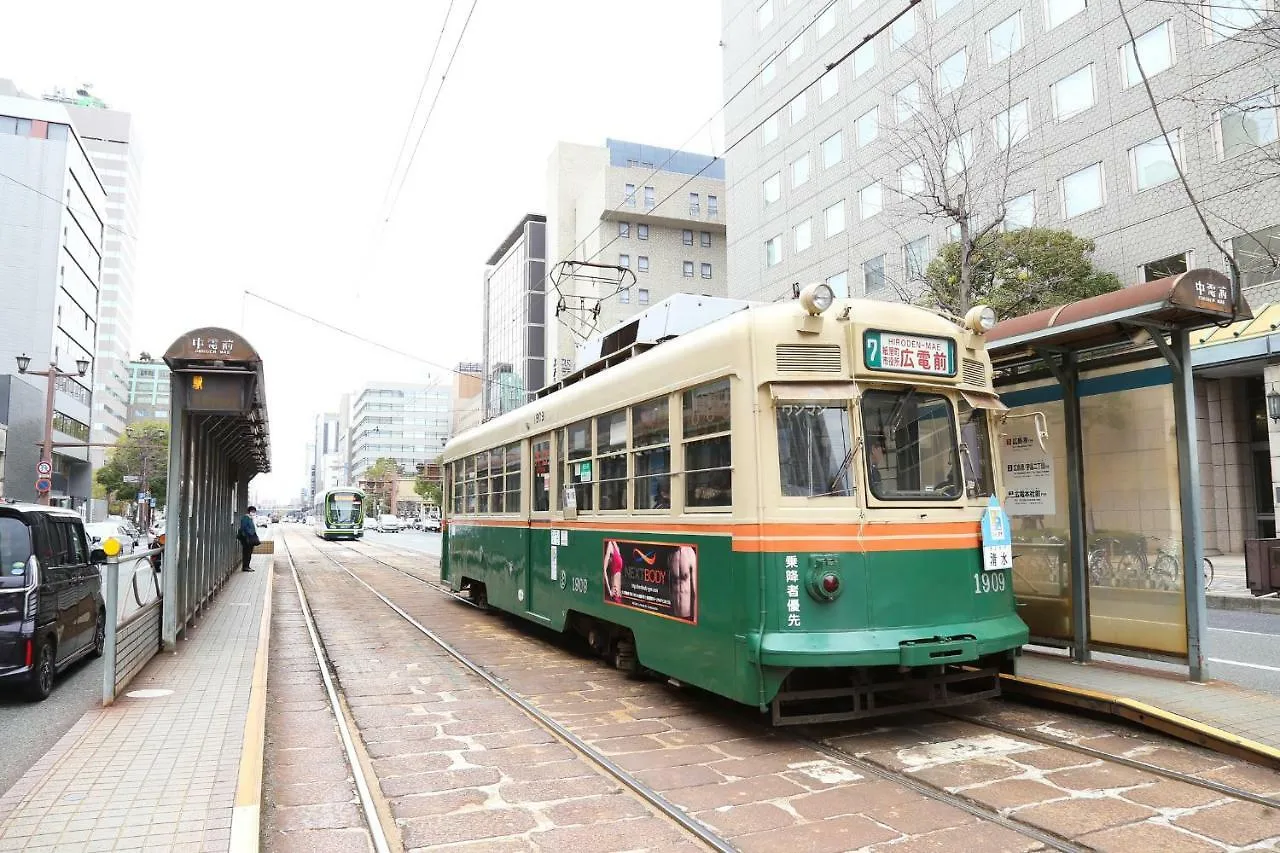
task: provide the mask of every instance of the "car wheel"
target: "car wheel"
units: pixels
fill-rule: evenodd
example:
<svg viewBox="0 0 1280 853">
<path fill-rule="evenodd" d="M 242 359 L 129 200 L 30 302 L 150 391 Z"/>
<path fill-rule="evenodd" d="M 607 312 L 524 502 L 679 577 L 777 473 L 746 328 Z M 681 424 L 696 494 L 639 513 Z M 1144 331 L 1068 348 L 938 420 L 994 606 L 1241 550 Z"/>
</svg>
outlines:
<svg viewBox="0 0 1280 853">
<path fill-rule="evenodd" d="M 33 701 L 42 701 L 48 698 L 52 690 L 55 672 L 54 647 L 52 640 L 46 638 L 40 643 L 35 655 L 29 682 L 26 689 L 27 697 Z"/>
<path fill-rule="evenodd" d="M 97 658 L 102 657 L 105 651 L 105 612 L 101 610 L 98 613 L 94 634 L 93 647 L 93 656 Z"/>
</svg>

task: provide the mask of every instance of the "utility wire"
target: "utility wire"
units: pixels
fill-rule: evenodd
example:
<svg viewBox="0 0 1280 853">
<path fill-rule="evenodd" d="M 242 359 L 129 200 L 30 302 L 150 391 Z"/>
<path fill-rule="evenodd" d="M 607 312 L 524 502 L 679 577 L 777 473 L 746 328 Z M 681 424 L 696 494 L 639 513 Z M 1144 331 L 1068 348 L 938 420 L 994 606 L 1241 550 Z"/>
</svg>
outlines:
<svg viewBox="0 0 1280 853">
<path fill-rule="evenodd" d="M 117 232 L 137 242 L 137 239 L 133 234 L 107 222 L 100 216 L 91 212 L 86 212 L 72 206 L 62 199 L 49 195 L 38 188 L 30 185 L 6 173 L 0 172 L 0 178 L 3 178 L 63 207 L 72 212 L 81 216 L 92 216 L 100 222 L 105 229 Z"/>
</svg>

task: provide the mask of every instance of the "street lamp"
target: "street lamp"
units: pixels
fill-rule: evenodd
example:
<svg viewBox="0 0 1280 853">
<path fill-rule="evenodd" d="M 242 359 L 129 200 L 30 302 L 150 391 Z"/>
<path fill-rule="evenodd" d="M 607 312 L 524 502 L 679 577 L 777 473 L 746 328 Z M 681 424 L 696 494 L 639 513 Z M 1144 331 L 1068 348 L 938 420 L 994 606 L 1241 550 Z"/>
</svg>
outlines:
<svg viewBox="0 0 1280 853">
<path fill-rule="evenodd" d="M 90 360 L 82 358 L 76 360 L 77 373 L 61 371 L 55 362 L 51 361 L 48 371 L 29 371 L 31 358 L 24 353 L 16 357 L 19 374 L 46 377 L 48 381 L 46 395 L 46 412 L 42 456 L 37 472 L 37 484 L 48 479 L 51 488 L 52 464 L 52 440 L 56 379 L 63 377 L 85 377 L 90 367 Z M 38 502 L 43 505 L 50 505 L 50 489 L 39 491 Z"/>
<path fill-rule="evenodd" d="M 1280 393 L 1273 389 L 1266 396 L 1266 402 L 1269 417 L 1274 421 L 1280 421 Z"/>
</svg>

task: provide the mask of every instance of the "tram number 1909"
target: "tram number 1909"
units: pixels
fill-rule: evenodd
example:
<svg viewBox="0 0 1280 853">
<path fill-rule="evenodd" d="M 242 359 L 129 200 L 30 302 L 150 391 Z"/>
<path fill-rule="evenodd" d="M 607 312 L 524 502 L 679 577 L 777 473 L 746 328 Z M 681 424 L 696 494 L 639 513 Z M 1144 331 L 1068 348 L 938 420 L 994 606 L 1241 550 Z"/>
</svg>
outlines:
<svg viewBox="0 0 1280 853">
<path fill-rule="evenodd" d="M 998 592 L 1004 592 L 1007 588 L 1007 580 L 1006 573 L 1002 571 L 984 572 L 975 573 L 973 577 L 975 584 L 975 594 L 980 594 Z"/>
<path fill-rule="evenodd" d="M 572 592 L 576 594 L 579 593 L 586 593 L 588 590 L 588 582 L 586 578 L 573 577 L 572 580 Z"/>
</svg>

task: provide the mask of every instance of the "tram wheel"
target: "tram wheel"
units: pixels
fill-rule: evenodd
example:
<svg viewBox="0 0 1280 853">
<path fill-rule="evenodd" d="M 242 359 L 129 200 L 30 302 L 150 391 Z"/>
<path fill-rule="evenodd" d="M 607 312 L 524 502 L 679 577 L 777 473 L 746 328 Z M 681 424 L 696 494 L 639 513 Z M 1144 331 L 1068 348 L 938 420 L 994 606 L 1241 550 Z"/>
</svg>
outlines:
<svg viewBox="0 0 1280 853">
<path fill-rule="evenodd" d="M 620 639 L 615 642 L 613 651 L 612 662 L 615 668 L 631 677 L 637 677 L 640 673 L 640 669 L 634 643 L 627 639 Z"/>
<path fill-rule="evenodd" d="M 484 584 L 472 581 L 468 585 L 466 589 L 470 601 L 480 610 L 488 610 L 487 590 Z"/>
</svg>

